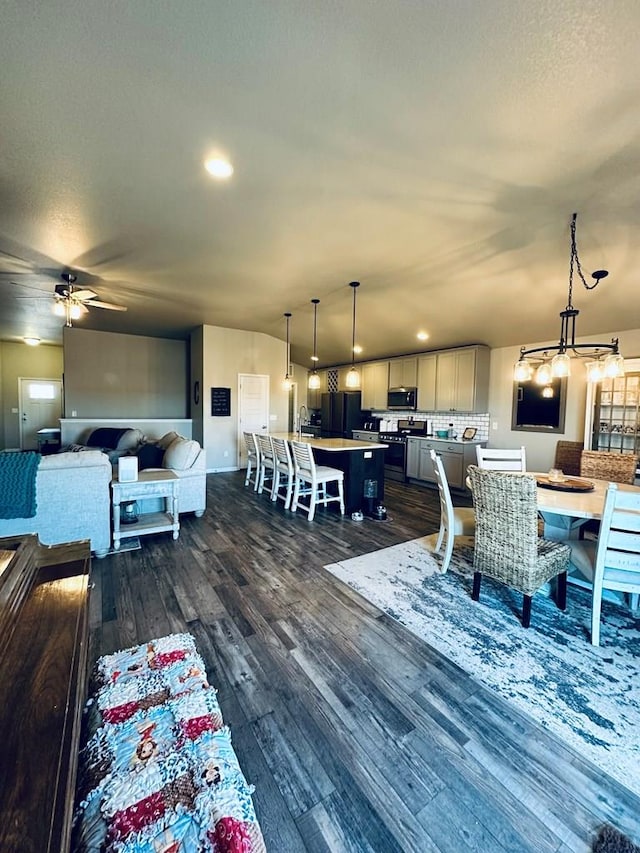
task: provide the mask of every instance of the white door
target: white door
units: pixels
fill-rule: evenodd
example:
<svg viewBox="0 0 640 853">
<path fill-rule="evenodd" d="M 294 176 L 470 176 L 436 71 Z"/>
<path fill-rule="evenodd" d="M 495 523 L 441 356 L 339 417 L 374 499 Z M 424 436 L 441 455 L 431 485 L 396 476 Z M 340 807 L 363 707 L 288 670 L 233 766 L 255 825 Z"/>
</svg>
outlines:
<svg viewBox="0 0 640 853">
<path fill-rule="evenodd" d="M 238 466 L 242 468 L 246 467 L 246 450 L 243 433 L 250 432 L 267 434 L 269 430 L 269 375 L 239 374 L 238 401 Z"/>
<path fill-rule="evenodd" d="M 62 382 L 58 380 L 40 380 L 19 378 L 19 389 L 20 445 L 23 450 L 38 450 L 37 431 L 44 428 L 59 428 L 59 420 L 62 415 Z"/>
</svg>

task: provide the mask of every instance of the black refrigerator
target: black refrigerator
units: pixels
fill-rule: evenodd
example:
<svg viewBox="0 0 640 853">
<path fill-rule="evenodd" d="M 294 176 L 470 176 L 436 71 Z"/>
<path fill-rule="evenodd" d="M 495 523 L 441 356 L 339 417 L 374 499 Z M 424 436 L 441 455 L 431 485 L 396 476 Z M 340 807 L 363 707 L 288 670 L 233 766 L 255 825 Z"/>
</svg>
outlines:
<svg viewBox="0 0 640 853">
<path fill-rule="evenodd" d="M 321 401 L 321 437 L 341 437 L 352 438 L 352 430 L 361 428 L 362 424 L 361 397 L 361 391 L 351 391 L 347 392 L 331 392 L 322 394 Z"/>
</svg>

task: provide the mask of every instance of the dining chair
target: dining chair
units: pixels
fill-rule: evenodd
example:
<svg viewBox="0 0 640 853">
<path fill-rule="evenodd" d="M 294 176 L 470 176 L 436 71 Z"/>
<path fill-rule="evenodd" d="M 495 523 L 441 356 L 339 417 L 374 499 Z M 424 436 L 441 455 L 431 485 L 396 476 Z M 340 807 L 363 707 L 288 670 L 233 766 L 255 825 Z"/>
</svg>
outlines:
<svg viewBox="0 0 640 853">
<path fill-rule="evenodd" d="M 561 471 L 568 476 L 579 476 L 581 456 L 584 447 L 583 442 L 559 440 L 556 444 L 554 463 L 553 467 Z"/>
<path fill-rule="evenodd" d="M 509 471 L 522 472 L 526 471 L 526 453 L 524 445 L 517 449 L 506 449 L 484 448 L 477 444 L 476 448 L 477 462 L 479 468 L 497 471 Z"/>
<path fill-rule="evenodd" d="M 308 513 L 308 521 L 313 521 L 316 505 L 326 505 L 332 502 L 339 502 L 341 515 L 345 515 L 344 492 L 344 471 L 328 466 L 318 466 L 315 462 L 312 449 L 308 443 L 292 441 L 291 448 L 294 465 L 294 474 L 295 482 L 291 507 L 294 513 L 299 508 Z M 338 495 L 331 495 L 327 490 L 328 483 L 337 483 Z M 308 496 L 309 500 L 308 505 L 300 501 L 301 496 Z"/>
<path fill-rule="evenodd" d="M 580 476 L 589 477 L 624 484 L 633 485 L 638 465 L 638 456 L 633 454 L 600 451 L 582 450 L 580 464 Z"/>
<path fill-rule="evenodd" d="M 440 570 L 442 574 L 446 572 L 451 559 L 455 537 L 463 535 L 472 536 L 475 529 L 475 515 L 472 507 L 454 507 L 453 504 L 446 474 L 441 458 L 432 448 L 430 453 L 434 468 L 436 480 L 438 486 L 440 503 L 440 527 L 434 553 L 439 553 L 444 541 L 445 547 L 442 563 Z"/>
<path fill-rule="evenodd" d="M 285 439 L 274 437 L 272 439 L 272 444 L 274 456 L 275 470 L 271 494 L 271 500 L 275 502 L 280 498 L 284 501 L 284 509 L 290 509 L 294 483 L 294 466 L 289 448 L 289 442 Z"/>
<path fill-rule="evenodd" d="M 271 436 L 267 434 L 256 434 L 260 454 L 259 477 L 257 492 L 261 495 L 267 482 L 273 483 L 275 472 L 275 464 Z M 271 487 L 269 487 L 269 494 L 271 491 Z"/>
<path fill-rule="evenodd" d="M 472 599 L 479 601 L 482 576 L 486 575 L 523 593 L 522 626 L 527 629 L 530 624 L 532 595 L 546 582 L 556 578 L 556 602 L 560 610 L 566 609 L 566 583 L 570 552 L 568 544 L 543 539 L 538 535 L 537 512 L 537 485 L 534 475 L 487 470 L 472 465 L 468 468 L 475 512 L 474 576 Z"/>
<path fill-rule="evenodd" d="M 591 644 L 599 646 L 602 596 L 604 590 L 613 590 L 629 593 L 631 597 L 631 609 L 637 609 L 640 592 L 640 493 L 620 490 L 616 483 L 610 483 L 607 489 L 598 540 L 570 540 L 571 564 L 584 577 L 592 583 Z"/>
<path fill-rule="evenodd" d="M 243 434 L 244 438 L 247 456 L 247 463 L 246 474 L 244 484 L 246 486 L 253 482 L 254 484 L 254 491 L 257 491 L 259 483 L 260 454 L 256 434 L 252 432 L 245 431 Z M 253 472 L 253 481 L 252 479 L 252 470 Z"/>
</svg>

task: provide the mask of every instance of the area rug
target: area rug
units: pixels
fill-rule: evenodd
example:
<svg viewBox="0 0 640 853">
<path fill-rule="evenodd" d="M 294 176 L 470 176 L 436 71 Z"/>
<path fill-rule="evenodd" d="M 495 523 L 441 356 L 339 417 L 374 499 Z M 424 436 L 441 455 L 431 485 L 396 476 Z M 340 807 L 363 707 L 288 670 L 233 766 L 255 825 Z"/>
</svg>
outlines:
<svg viewBox="0 0 640 853">
<path fill-rule="evenodd" d="M 562 614 L 551 599 L 540 594 L 534 596 L 530 629 L 523 629 L 519 620 L 523 596 L 508 588 L 484 577 L 480 602 L 471 600 L 473 551 L 472 542 L 464 537 L 458 538 L 448 572 L 440 574 L 441 558 L 433 552 L 436 536 L 429 536 L 323 567 L 481 682 L 579 751 L 581 755 L 640 795 L 640 621 L 622 606 L 603 602 L 601 647 L 590 646 L 590 593 L 569 585 L 567 610 Z"/>
</svg>

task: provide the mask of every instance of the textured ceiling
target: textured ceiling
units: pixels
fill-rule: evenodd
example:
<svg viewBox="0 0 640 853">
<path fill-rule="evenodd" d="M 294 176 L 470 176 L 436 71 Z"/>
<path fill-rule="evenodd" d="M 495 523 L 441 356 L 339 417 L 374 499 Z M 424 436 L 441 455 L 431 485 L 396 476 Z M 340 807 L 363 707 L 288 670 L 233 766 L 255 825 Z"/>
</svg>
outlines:
<svg viewBox="0 0 640 853">
<path fill-rule="evenodd" d="M 50 299 L 27 286 L 52 292 L 62 270 L 71 269 L 104 300 L 128 306 L 125 314 L 95 308 L 77 324 L 85 328 L 176 337 L 203 323 L 254 330 L 285 338 L 284 311 L 291 311 L 292 358 L 310 365 L 313 296 L 319 298 L 318 347 L 321 365 L 350 361 L 352 292 L 347 282 L 358 279 L 357 336 L 365 358 L 482 341 L 493 347 L 556 338 L 567 293 L 570 214 L 578 211 L 578 245 L 585 273 L 604 266 L 611 274 L 593 293 L 575 288 L 579 335 L 639 327 L 640 99 L 639 3 L 635 0 L 492 0 L 297 2 L 156 2 L 107 3 L 94 0 L 4 1 L 0 6 L 0 338 L 13 341 L 29 333 L 60 343 L 62 321 L 52 316 Z M 203 169 L 203 160 L 214 148 L 228 154 L 236 170 L 229 183 L 215 183 Z M 414 337 L 421 328 L 431 336 L 425 345 Z"/>
</svg>

